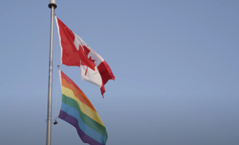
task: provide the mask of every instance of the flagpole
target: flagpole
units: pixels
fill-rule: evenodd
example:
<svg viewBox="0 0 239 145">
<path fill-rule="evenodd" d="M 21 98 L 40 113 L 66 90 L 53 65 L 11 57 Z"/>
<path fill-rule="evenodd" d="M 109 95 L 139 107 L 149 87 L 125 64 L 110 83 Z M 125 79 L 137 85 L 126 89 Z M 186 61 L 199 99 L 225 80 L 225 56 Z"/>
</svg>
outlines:
<svg viewBox="0 0 239 145">
<path fill-rule="evenodd" d="M 52 120 L 51 122 L 52 118 L 51 120 L 52 112 L 52 74 L 53 62 L 52 64 L 53 60 L 53 23 L 54 15 L 54 11 L 57 6 L 55 0 L 50 0 L 50 2 L 48 6 L 51 10 L 51 19 L 50 36 L 50 48 L 49 65 L 49 70 L 48 87 L 48 106 L 47 110 L 48 108 L 47 115 L 47 132 L 46 141 L 46 145 L 51 145 L 51 126 Z"/>
</svg>

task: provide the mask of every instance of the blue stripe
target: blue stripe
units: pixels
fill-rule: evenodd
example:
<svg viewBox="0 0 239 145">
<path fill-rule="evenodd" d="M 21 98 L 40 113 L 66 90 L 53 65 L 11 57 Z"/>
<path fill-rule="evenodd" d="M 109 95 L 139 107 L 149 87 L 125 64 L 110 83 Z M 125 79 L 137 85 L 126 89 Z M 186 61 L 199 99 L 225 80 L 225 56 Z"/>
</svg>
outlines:
<svg viewBox="0 0 239 145">
<path fill-rule="evenodd" d="M 75 127 L 79 136 L 84 143 L 87 143 L 91 145 L 105 145 L 107 144 L 102 144 L 96 141 L 87 135 L 80 129 L 78 124 L 78 120 L 73 117 L 70 115 L 69 115 L 63 111 L 61 110 L 59 115 L 59 119 L 60 118 L 69 123 Z"/>
<path fill-rule="evenodd" d="M 62 101 L 61 110 L 65 112 L 69 115 L 77 119 L 78 121 L 79 127 L 85 134 L 89 136 L 93 139 L 102 144 L 105 144 L 106 138 L 106 136 L 101 134 L 90 127 L 84 123 L 79 115 L 79 112 L 74 108 L 68 105 L 63 102 Z"/>
</svg>

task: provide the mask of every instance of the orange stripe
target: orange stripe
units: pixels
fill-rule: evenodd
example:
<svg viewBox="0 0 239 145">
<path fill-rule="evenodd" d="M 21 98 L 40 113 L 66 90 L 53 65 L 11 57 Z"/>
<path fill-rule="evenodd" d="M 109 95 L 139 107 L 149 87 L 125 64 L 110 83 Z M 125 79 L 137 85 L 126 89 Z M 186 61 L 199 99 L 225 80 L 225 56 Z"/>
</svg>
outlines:
<svg viewBox="0 0 239 145">
<path fill-rule="evenodd" d="M 71 81 L 69 83 L 69 79 L 68 78 L 68 82 L 66 78 L 62 78 L 62 81 L 61 79 L 62 86 L 63 86 L 72 90 L 74 94 L 80 101 L 88 106 L 93 110 L 96 112 L 95 108 L 93 106 L 89 100 L 85 95 L 79 88 L 80 87 L 77 87 L 75 83 Z"/>
</svg>

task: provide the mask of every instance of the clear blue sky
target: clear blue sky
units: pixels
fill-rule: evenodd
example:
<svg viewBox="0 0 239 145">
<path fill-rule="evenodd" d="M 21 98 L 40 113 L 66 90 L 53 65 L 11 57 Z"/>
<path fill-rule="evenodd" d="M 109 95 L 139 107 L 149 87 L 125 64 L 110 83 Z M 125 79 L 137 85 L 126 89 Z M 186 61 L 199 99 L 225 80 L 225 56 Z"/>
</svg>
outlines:
<svg viewBox="0 0 239 145">
<path fill-rule="evenodd" d="M 239 18 L 238 0 L 123 0 L 119 1 L 111 0 L 98 1 L 78 0 L 56 0 L 57 4 L 56 14 L 66 25 L 83 39 L 88 45 L 102 56 L 111 67 L 117 80 L 107 82 L 105 96 L 102 100 L 99 88 L 80 79 L 80 68 L 61 66 L 62 70 L 79 85 L 95 107 L 106 127 L 109 137 L 107 145 L 143 145 L 147 144 L 164 145 L 239 145 L 239 69 L 238 65 L 239 59 Z M 0 145 L 13 145 L 17 144 L 28 145 L 45 145 L 46 133 L 47 104 L 50 28 L 50 10 L 48 6 L 49 0 L 0 0 L 0 63 L 1 69 L 0 74 Z M 78 136 L 74 127 L 58 118 L 58 124 L 52 127 L 52 145 L 68 144 L 77 145 L 83 144 Z M 60 49 L 58 36 L 54 21 L 54 41 L 53 118 L 58 113 L 61 94 L 57 66 L 60 62 Z"/>
</svg>

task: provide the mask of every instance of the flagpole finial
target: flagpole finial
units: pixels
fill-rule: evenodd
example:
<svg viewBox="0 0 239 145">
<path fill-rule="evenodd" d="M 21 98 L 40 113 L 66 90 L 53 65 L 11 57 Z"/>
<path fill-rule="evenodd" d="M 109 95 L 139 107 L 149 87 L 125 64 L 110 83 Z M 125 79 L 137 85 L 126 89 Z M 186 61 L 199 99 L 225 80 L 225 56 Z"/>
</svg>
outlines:
<svg viewBox="0 0 239 145">
<path fill-rule="evenodd" d="M 56 1 L 57 0 L 50 0 L 50 2 L 48 6 L 51 10 L 52 5 L 54 8 L 54 9 L 57 8 Z"/>
</svg>

